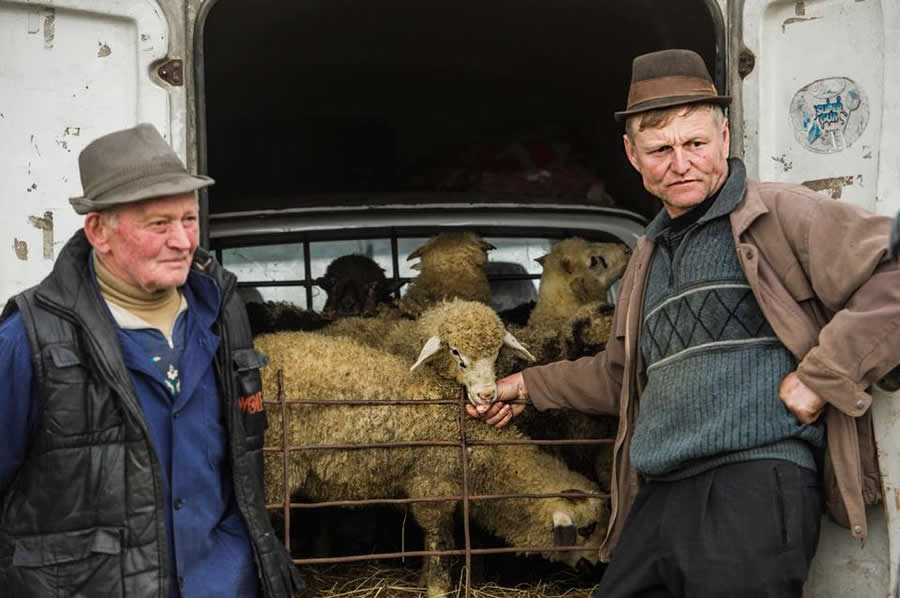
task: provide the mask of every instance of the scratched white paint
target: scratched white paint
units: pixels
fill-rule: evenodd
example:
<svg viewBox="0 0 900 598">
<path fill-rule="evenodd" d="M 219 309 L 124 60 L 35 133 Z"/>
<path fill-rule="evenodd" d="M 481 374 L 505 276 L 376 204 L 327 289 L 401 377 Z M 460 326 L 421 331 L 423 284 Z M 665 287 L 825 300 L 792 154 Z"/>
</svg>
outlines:
<svg viewBox="0 0 900 598">
<path fill-rule="evenodd" d="M 82 195 L 77 166 L 77 154 L 90 140 L 110 131 L 145 121 L 154 123 L 167 137 L 170 133 L 172 93 L 179 94 L 173 105 L 183 106 L 183 90 L 172 91 L 150 78 L 150 64 L 165 56 L 169 45 L 167 20 L 152 0 L 55 0 L 44 5 L 32 1 L 0 0 L 0 117 L 0 143 L 3 159 L 0 163 L 0 196 L 4 200 L 0 225 L 0 301 L 36 283 L 49 272 L 53 261 L 43 257 L 43 232 L 29 223 L 29 216 L 42 217 L 47 210 L 53 213 L 56 250 L 81 226 L 81 220 L 70 207 L 68 197 Z M 15 239 L 28 243 L 28 260 L 17 259 L 14 248 Z M 185 144 L 183 134 L 173 144 L 183 157 Z"/>
<path fill-rule="evenodd" d="M 753 178 L 799 183 L 842 176 L 841 199 L 892 216 L 900 209 L 900 84 L 896 66 L 900 61 L 900 7 L 894 0 L 746 0 L 743 18 L 743 42 L 756 56 L 756 69 L 742 82 L 745 161 Z M 805 592 L 806 598 L 869 597 L 896 596 L 898 563 L 900 559 L 900 507 L 897 496 L 900 485 L 900 397 L 877 392 L 873 409 L 876 437 L 887 502 L 868 511 L 870 537 L 862 544 L 852 539 L 846 530 L 826 522 Z M 818 79 L 848 77 L 863 89 L 868 100 L 869 120 L 861 135 L 848 148 L 828 154 L 808 150 L 797 139 L 790 120 L 790 101 L 798 91 Z"/>
<path fill-rule="evenodd" d="M 885 39 L 884 5 L 894 3 L 881 0 L 832 0 L 778 1 L 748 0 L 744 7 L 744 42 L 756 56 L 756 68 L 743 82 L 743 114 L 745 125 L 745 159 L 752 176 L 759 179 L 799 183 L 837 177 L 850 177 L 851 184 L 842 186 L 841 199 L 870 209 L 876 209 L 876 191 L 879 186 L 879 157 L 883 142 L 896 143 L 883 133 L 883 109 L 886 80 L 884 46 L 895 41 Z M 849 112 L 847 132 L 858 126 L 863 110 L 868 112 L 867 124 L 859 136 L 853 130 L 853 142 L 845 149 L 826 154 L 811 150 L 799 141 L 790 114 L 791 103 L 796 94 L 817 81 L 850 78 L 864 93 L 865 105 Z M 792 164 L 790 169 L 784 169 L 785 160 Z M 847 105 L 849 100 L 845 92 L 842 102 Z M 893 209 L 900 208 L 900 200 Z"/>
</svg>

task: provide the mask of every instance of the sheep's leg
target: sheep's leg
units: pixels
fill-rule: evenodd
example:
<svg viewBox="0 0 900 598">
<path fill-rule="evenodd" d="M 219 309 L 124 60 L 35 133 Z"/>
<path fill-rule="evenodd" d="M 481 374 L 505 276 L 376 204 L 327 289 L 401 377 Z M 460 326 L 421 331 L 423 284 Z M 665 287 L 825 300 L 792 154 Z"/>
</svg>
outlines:
<svg viewBox="0 0 900 598">
<path fill-rule="evenodd" d="M 412 510 L 417 522 L 422 526 L 424 533 L 424 550 L 429 551 L 447 550 L 453 546 L 453 514 L 454 504 L 413 504 Z M 451 590 L 451 582 L 449 557 L 427 556 L 424 559 L 420 584 L 426 588 L 426 598 L 448 597 Z"/>
</svg>

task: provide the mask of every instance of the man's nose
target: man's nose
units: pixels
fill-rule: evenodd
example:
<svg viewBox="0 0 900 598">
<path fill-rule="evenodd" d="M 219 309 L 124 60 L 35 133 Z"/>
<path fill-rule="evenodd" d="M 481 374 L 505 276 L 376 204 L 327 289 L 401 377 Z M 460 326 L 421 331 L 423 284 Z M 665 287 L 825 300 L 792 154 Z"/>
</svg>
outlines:
<svg viewBox="0 0 900 598">
<path fill-rule="evenodd" d="M 677 174 L 685 174 L 690 168 L 690 160 L 686 153 L 682 148 L 677 147 L 673 150 L 671 166 L 672 170 Z"/>
<path fill-rule="evenodd" d="M 169 237 L 169 246 L 173 248 L 182 249 L 190 249 L 191 245 L 191 237 L 189 233 L 181 222 L 173 222 Z"/>
</svg>

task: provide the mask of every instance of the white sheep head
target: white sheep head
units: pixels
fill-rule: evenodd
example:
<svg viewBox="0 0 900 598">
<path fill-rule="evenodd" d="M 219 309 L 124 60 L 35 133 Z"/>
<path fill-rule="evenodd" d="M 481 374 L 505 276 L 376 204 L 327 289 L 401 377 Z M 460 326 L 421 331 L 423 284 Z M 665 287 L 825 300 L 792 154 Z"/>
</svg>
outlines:
<svg viewBox="0 0 900 598">
<path fill-rule="evenodd" d="M 599 561 L 599 550 L 607 531 L 608 511 L 603 498 L 591 497 L 580 489 L 561 491 L 568 496 L 548 501 L 544 508 L 552 511 L 552 542 L 554 546 L 580 546 L 596 548 L 594 550 L 580 551 L 562 551 L 543 554 L 549 560 L 563 563 L 573 568 L 577 568 L 584 561 L 591 565 L 597 565 Z M 598 518 L 598 514 L 604 515 Z"/>
<path fill-rule="evenodd" d="M 410 369 L 415 371 L 427 363 L 442 377 L 453 380 L 465 386 L 468 400 L 475 405 L 490 404 L 496 397 L 496 376 L 495 363 L 501 349 L 506 348 L 527 361 L 535 361 L 534 356 L 505 328 L 494 310 L 482 303 L 457 299 L 439 304 L 423 313 L 418 322 L 421 338 L 425 339 L 417 360 Z"/>
</svg>

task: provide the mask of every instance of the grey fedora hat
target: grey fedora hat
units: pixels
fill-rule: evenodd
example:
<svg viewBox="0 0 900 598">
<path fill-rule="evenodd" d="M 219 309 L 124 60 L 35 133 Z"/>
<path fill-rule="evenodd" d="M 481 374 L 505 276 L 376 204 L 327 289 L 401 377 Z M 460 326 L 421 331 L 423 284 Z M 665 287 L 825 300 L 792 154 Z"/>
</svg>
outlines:
<svg viewBox="0 0 900 598">
<path fill-rule="evenodd" d="M 708 103 L 726 106 L 733 100 L 730 96 L 719 95 L 701 56 L 694 51 L 682 49 L 669 49 L 641 55 L 633 59 L 631 81 L 625 110 L 614 113 L 615 120 L 620 121 L 634 115 L 646 111 L 695 103 Z"/>
<path fill-rule="evenodd" d="M 209 186 L 214 183 L 213 179 L 200 175 L 191 175 L 177 155 L 152 124 L 142 123 L 132 128 L 116 131 L 100 137 L 88 144 L 79 155 L 79 168 L 84 195 L 69 200 L 77 213 L 82 215 L 94 211 L 100 211 L 118 205 L 159 197 L 185 193 Z"/>
</svg>

